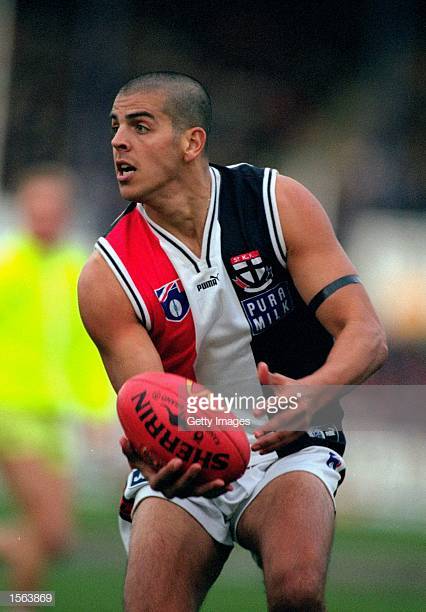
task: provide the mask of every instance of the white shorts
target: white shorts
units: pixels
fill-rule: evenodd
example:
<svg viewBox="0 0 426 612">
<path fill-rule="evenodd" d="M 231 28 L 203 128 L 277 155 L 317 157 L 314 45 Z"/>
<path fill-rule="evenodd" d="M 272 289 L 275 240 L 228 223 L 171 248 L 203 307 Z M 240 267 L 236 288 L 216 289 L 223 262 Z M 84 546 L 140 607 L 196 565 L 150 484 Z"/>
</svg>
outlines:
<svg viewBox="0 0 426 612">
<path fill-rule="evenodd" d="M 183 508 L 218 542 L 231 547 L 236 540 L 236 530 L 239 519 L 245 510 L 267 484 L 280 475 L 294 471 L 304 471 L 314 474 L 323 482 L 334 503 L 334 496 L 346 466 L 342 456 L 326 447 L 318 446 L 310 446 L 280 459 L 275 452 L 264 455 L 252 452 L 250 463 L 244 475 L 232 484 L 233 490 L 213 499 L 209 499 L 201 497 L 177 498 L 167 500 Z M 141 502 L 149 497 L 167 498 L 160 492 L 152 490 L 146 480 L 131 473 L 129 476 L 124 496 L 128 499 L 134 498 L 133 513 Z M 128 552 L 131 527 L 131 523 L 120 518 L 119 523 L 121 536 L 125 547 Z"/>
</svg>

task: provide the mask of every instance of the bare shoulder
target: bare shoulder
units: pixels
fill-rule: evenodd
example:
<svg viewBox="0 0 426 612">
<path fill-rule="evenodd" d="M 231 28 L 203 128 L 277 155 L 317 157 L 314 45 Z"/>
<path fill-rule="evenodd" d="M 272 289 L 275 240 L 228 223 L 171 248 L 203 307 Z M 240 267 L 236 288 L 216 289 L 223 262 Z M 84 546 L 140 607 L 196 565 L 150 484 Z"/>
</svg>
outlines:
<svg viewBox="0 0 426 612">
<path fill-rule="evenodd" d="M 304 244 L 309 236 L 310 242 L 317 242 L 335 240 L 334 230 L 326 212 L 317 198 L 301 183 L 290 177 L 280 175 L 277 177 L 276 190 L 277 205 L 284 234 L 288 249 L 293 249 Z"/>
<path fill-rule="evenodd" d="M 80 313 L 84 324 L 89 334 L 98 345 L 102 342 L 102 338 L 108 334 L 108 330 L 126 321 L 136 322 L 136 316 L 128 299 L 111 270 L 101 256 L 95 251 L 87 261 L 81 272 L 78 283 L 78 297 Z"/>
<path fill-rule="evenodd" d="M 288 177 L 278 176 L 276 186 L 276 194 L 278 211 L 288 256 L 287 262 L 289 270 L 303 299 L 308 303 L 316 293 L 332 282 L 341 277 L 358 273 L 337 239 L 330 221 L 324 209 L 316 197 L 305 187 L 297 181 Z M 361 289 L 352 285 L 349 289 L 345 289 L 345 293 L 360 293 Z"/>
<path fill-rule="evenodd" d="M 150 338 L 149 334 L 138 319 L 128 298 L 111 270 L 101 256 L 95 252 L 89 259 L 81 273 L 78 286 L 79 306 L 82 320 L 87 331 L 98 348 L 111 381 L 117 391 L 128 378 L 142 371 L 153 370 L 159 371 L 163 369 L 160 357 Z"/>
<path fill-rule="evenodd" d="M 280 174 L 278 174 L 277 179 L 277 190 L 279 190 L 281 194 L 288 197 L 297 198 L 307 198 L 314 197 L 312 193 L 301 183 L 295 179 L 291 177 Z"/>
<path fill-rule="evenodd" d="M 113 280 L 113 276 L 109 268 L 104 260 L 98 252 L 94 251 L 88 259 L 81 272 L 79 280 L 79 292 L 92 291 L 106 283 L 111 284 L 114 288 L 114 284 L 111 281 Z"/>
</svg>

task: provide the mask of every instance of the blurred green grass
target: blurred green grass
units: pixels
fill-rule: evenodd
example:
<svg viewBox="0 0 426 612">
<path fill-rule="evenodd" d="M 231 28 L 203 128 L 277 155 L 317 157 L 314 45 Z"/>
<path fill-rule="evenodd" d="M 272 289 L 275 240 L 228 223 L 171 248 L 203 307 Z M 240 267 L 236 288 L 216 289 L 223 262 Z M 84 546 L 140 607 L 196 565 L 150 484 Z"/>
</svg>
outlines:
<svg viewBox="0 0 426 612">
<path fill-rule="evenodd" d="M 331 563 L 327 593 L 328 608 L 330 612 L 418 612 L 426 610 L 426 534 L 420 530 L 407 530 L 401 523 L 385 529 L 365 522 L 358 522 L 338 522 Z M 79 539 L 78 545 L 70 557 L 54 564 L 51 568 L 45 582 L 44 588 L 56 591 L 56 611 L 61 612 L 119 612 L 122 608 L 122 592 L 126 560 L 118 532 L 114 505 L 109 505 L 104 509 L 81 509 L 77 516 Z M 203 606 L 203 612 L 264 612 L 266 608 L 262 577 L 260 572 L 246 551 L 235 549 L 221 576 L 209 594 Z M 0 589 L 6 589 L 4 567 L 0 572 Z M 0 513 L 0 518 L 7 518 L 11 513 L 4 507 Z"/>
</svg>

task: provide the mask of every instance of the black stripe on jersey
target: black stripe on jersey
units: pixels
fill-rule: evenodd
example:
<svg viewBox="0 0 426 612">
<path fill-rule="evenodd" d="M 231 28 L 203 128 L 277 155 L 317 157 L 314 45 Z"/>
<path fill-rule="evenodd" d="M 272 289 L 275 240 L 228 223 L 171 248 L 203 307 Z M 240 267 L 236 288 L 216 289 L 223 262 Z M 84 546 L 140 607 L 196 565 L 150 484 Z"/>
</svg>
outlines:
<svg viewBox="0 0 426 612">
<path fill-rule="evenodd" d="M 208 236 L 206 252 L 206 262 L 208 267 L 211 268 L 210 254 L 210 250 L 212 231 L 215 220 L 216 210 L 216 203 L 218 198 L 217 187 L 217 180 L 215 172 L 213 172 L 214 182 L 214 194 L 213 209 L 210 221 L 210 226 L 208 230 Z"/>
<path fill-rule="evenodd" d="M 277 247 L 282 258 L 286 263 L 287 259 L 283 249 L 279 237 L 278 231 L 276 225 L 273 207 L 271 191 L 272 174 L 272 170 L 270 170 L 269 173 L 267 189 L 268 205 L 269 205 L 271 221 L 273 228 Z"/>
<path fill-rule="evenodd" d="M 329 284 L 317 293 L 308 304 L 309 309 L 314 313 L 322 303 L 336 291 L 341 288 L 349 284 L 356 284 L 361 283 L 359 276 L 355 275 L 347 275 L 337 279 Z"/>
<path fill-rule="evenodd" d="M 105 234 L 103 236 L 105 239 L 108 234 L 124 216 L 132 211 L 136 207 L 137 203 L 135 202 L 131 202 L 119 215 L 112 223 Z"/>
<path fill-rule="evenodd" d="M 108 259 L 113 265 L 116 270 L 125 284 L 132 296 L 139 309 L 140 317 L 145 328 L 147 327 L 147 323 L 145 315 L 143 311 L 143 308 L 138 298 L 133 289 L 122 272 L 120 268 L 105 247 L 98 240 L 97 245 L 102 251 Z"/>
<path fill-rule="evenodd" d="M 200 271 L 199 267 L 196 261 L 192 259 L 185 249 L 184 249 L 177 243 L 171 239 L 148 221 L 147 221 L 154 231 L 159 234 L 166 240 L 170 243 L 185 255 L 187 258 L 193 265 L 197 273 L 201 272 Z"/>
</svg>

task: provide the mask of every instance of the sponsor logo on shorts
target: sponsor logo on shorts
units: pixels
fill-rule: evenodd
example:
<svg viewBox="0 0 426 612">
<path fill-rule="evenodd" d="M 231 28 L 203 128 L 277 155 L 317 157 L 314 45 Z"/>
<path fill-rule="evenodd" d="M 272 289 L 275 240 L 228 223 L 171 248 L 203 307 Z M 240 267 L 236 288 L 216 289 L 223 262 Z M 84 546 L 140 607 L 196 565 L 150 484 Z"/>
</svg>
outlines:
<svg viewBox="0 0 426 612">
<path fill-rule="evenodd" d="M 315 438 L 325 439 L 325 433 L 321 429 L 312 427 L 307 432 L 310 437 Z"/>
<path fill-rule="evenodd" d="M 129 485 L 128 485 L 130 488 L 141 484 L 142 483 L 146 480 L 139 470 L 134 468 L 130 474 L 129 481 L 130 479 Z"/>
<path fill-rule="evenodd" d="M 338 456 L 333 453 L 334 452 L 329 452 L 329 457 L 326 463 L 327 465 L 328 466 L 335 470 L 337 470 L 340 466 L 341 468 L 342 463 Z"/>
<path fill-rule="evenodd" d="M 339 442 L 340 438 L 339 433 L 336 427 L 330 426 L 323 429 L 316 427 L 311 427 L 307 432 L 310 437 L 315 438 L 323 439 L 327 439 L 328 441 Z"/>
</svg>

